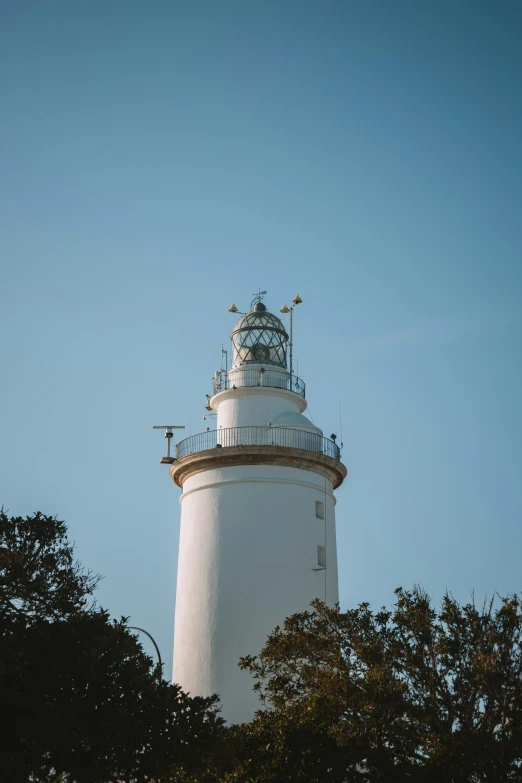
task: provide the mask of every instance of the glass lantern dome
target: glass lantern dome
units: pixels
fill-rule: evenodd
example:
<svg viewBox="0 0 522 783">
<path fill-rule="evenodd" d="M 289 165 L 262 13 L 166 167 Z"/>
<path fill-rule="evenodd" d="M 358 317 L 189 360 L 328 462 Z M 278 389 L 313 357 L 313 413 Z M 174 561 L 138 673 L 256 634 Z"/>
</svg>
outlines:
<svg viewBox="0 0 522 783">
<path fill-rule="evenodd" d="M 234 368 L 251 363 L 276 365 L 286 369 L 286 354 L 288 335 L 281 320 L 276 316 L 269 312 L 264 304 L 259 301 L 254 304 L 251 312 L 242 316 L 234 327 L 231 337 L 233 351 L 232 364 Z"/>
</svg>

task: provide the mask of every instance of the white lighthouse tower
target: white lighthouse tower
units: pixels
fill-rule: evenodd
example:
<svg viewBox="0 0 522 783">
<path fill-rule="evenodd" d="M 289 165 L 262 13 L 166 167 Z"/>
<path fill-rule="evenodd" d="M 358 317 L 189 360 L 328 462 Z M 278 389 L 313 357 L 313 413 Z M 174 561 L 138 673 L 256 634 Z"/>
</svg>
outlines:
<svg viewBox="0 0 522 783">
<path fill-rule="evenodd" d="M 181 523 L 176 600 L 173 680 L 194 696 L 220 694 L 224 716 L 231 724 L 250 720 L 260 706 L 250 674 L 238 668 L 239 657 L 260 652 L 269 633 L 289 615 L 308 609 L 311 601 L 318 597 L 331 606 L 338 601 L 338 589 L 334 491 L 347 475 L 335 441 L 325 438 L 321 430 L 302 414 L 306 408 L 305 385 L 287 369 L 288 335 L 280 319 L 268 311 L 259 293 L 252 304 L 251 312 L 242 315 L 232 331 L 232 368 L 217 372 L 208 405 L 216 414 L 216 428 L 178 442 L 170 474 L 181 489 Z"/>
</svg>

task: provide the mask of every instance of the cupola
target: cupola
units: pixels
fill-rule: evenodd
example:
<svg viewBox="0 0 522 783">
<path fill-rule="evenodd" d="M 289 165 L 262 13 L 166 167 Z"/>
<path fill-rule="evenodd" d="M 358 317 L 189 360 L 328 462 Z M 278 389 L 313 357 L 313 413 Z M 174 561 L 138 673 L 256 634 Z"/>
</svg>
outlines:
<svg viewBox="0 0 522 783">
<path fill-rule="evenodd" d="M 258 297 L 252 304 L 252 311 L 243 315 L 236 324 L 231 334 L 233 352 L 232 359 L 232 367 L 234 368 L 251 363 L 275 365 L 286 368 L 286 358 L 288 335 L 281 320 L 276 316 L 268 311 L 263 302 Z"/>
</svg>

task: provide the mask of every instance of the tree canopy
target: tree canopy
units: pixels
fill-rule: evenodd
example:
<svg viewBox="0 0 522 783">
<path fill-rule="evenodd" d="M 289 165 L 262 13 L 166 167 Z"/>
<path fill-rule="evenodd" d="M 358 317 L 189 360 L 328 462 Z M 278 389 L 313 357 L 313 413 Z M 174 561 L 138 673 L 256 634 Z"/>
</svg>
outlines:
<svg viewBox="0 0 522 783">
<path fill-rule="evenodd" d="M 217 697 L 192 698 L 176 686 L 158 679 L 156 669 L 123 619 L 113 620 L 93 600 L 98 578 L 76 562 L 64 523 L 41 514 L 10 518 L 0 511 L 0 702 L 4 719 L 0 740 L 0 769 L 9 783 L 210 783 L 217 780 L 226 783 L 371 783 L 375 781 L 425 783 L 522 783 L 522 600 L 515 594 L 478 605 L 473 600 L 462 606 L 448 593 L 437 610 L 422 589 L 397 590 L 395 605 L 374 612 L 367 603 L 344 613 L 315 600 L 310 611 L 291 616 L 269 636 L 261 653 L 241 659 L 240 666 L 251 673 L 263 707 L 249 724 L 225 728 L 219 715 Z"/>
<path fill-rule="evenodd" d="M 474 601 L 462 606 L 447 593 L 438 612 L 434 608 L 423 590 L 398 590 L 394 607 L 373 612 L 367 603 L 345 613 L 316 601 L 312 611 L 294 615 L 272 633 L 259 656 L 242 658 L 241 667 L 251 672 L 266 710 L 260 711 L 252 722 L 236 729 L 236 764 L 226 780 L 245 782 L 296 781 L 346 783 L 353 781 L 413 781 L 421 783 L 477 783 L 481 781 L 522 781 L 522 603 L 518 596 L 508 596 L 478 607 Z"/>
<path fill-rule="evenodd" d="M 43 619 L 63 619 L 76 612 L 93 607 L 92 596 L 100 578 L 84 570 L 74 556 L 74 549 L 67 537 L 67 528 L 64 522 L 38 512 L 29 517 L 9 517 L 1 508 L 0 513 L 0 610 L 2 618 L 21 617 L 26 624 Z"/>
<path fill-rule="evenodd" d="M 0 512 L 0 698 L 5 724 L 0 734 L 2 778 L 13 783 L 77 783 L 103 783 L 111 781 L 181 781 L 196 773 L 203 781 L 212 764 L 223 724 L 217 713 L 217 698 L 191 698 L 177 686 L 158 680 L 152 660 L 145 655 L 137 639 L 126 627 L 126 620 L 111 621 L 107 612 L 97 607 L 92 597 L 98 578 L 85 571 L 76 560 L 63 523 L 41 514 L 11 518 Z"/>
</svg>

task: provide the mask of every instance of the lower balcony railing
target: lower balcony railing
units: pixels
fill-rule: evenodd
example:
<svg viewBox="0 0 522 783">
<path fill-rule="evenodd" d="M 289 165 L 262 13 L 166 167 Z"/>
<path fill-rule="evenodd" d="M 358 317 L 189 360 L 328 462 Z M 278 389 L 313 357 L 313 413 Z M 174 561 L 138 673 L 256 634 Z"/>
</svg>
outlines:
<svg viewBox="0 0 522 783">
<path fill-rule="evenodd" d="M 244 426 L 246 427 L 223 428 L 208 431 L 189 437 L 176 445 L 176 459 L 181 458 L 190 454 L 217 448 L 248 446 L 290 447 L 323 454 L 340 461 L 340 450 L 334 441 L 324 437 L 318 433 L 288 428 L 278 427 Z"/>
</svg>

